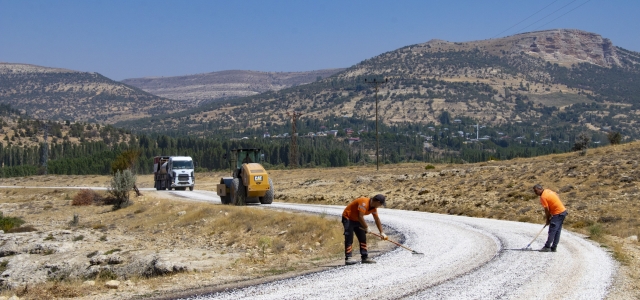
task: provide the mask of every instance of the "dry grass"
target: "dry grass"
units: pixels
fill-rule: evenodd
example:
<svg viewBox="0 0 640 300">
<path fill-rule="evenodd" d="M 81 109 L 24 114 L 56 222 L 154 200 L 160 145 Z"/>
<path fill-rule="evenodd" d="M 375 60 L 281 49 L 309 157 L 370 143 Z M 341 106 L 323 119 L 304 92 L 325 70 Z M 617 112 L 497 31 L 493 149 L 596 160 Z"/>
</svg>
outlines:
<svg viewBox="0 0 640 300">
<path fill-rule="evenodd" d="M 22 288 L 11 292 L 24 300 L 60 299 L 61 298 L 75 298 L 88 295 L 94 292 L 100 291 L 101 289 L 95 286 L 82 285 L 82 281 L 54 281 L 34 286 L 26 286 Z"/>
<path fill-rule="evenodd" d="M 47 189 L 21 189 L 0 190 L 0 210 L 7 211 L 6 216 L 13 217 L 18 211 L 28 224 L 34 224 L 44 234 L 43 240 L 61 242 L 65 237 L 45 232 L 63 229 L 73 231 L 66 239 L 74 243 L 79 257 L 118 253 L 126 257 L 129 253 L 142 250 L 180 259 L 193 264 L 193 271 L 155 278 L 139 278 L 134 286 L 119 290 L 123 298 L 139 291 L 168 291 L 177 286 L 184 288 L 206 285 L 213 285 L 314 268 L 340 259 L 342 255 L 342 229 L 339 220 L 325 217 L 250 207 L 239 207 L 218 205 L 155 197 L 156 192 L 144 192 L 144 196 L 135 198 L 132 206 L 113 212 L 110 207 L 93 205 L 79 206 L 73 205 L 73 200 L 80 191 Z M 64 278 L 36 286 L 28 286 L 27 290 L 4 291 L 3 295 L 20 293 L 26 299 L 44 299 L 74 297 L 95 298 L 78 282 Z M 111 279 L 123 280 L 112 273 L 102 272 L 96 278 L 96 286 L 88 290 L 101 296 L 111 291 L 102 287 L 105 281 Z M 55 259 L 56 253 L 52 251 L 41 254 L 42 260 Z M 203 272 L 209 275 L 194 281 L 193 276 Z M 17 179 L 24 181 L 38 181 L 32 177 Z M 71 226 L 69 221 L 77 216 L 77 224 Z"/>
</svg>

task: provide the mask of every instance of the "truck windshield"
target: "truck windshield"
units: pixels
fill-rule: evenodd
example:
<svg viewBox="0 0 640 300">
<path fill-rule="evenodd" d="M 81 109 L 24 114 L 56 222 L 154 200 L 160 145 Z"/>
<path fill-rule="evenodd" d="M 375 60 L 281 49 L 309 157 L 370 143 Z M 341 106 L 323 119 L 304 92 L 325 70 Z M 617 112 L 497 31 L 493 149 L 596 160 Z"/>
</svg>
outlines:
<svg viewBox="0 0 640 300">
<path fill-rule="evenodd" d="M 173 169 L 193 169 L 193 162 L 191 161 L 173 161 Z"/>
</svg>

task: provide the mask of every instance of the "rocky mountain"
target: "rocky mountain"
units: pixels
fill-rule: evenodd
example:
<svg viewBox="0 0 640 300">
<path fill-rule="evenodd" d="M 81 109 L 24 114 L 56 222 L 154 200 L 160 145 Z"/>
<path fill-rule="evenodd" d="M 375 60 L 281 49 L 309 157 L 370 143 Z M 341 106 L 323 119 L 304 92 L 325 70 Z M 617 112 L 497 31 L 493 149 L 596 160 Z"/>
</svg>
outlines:
<svg viewBox="0 0 640 300">
<path fill-rule="evenodd" d="M 82 72 L 24 64 L 0 63 L 0 103 L 8 104 L 37 119 L 83 121 L 106 123 L 112 123 L 129 119 L 155 115 L 184 108 L 184 103 L 152 95 L 137 88 L 114 81 L 97 73 Z"/>
<path fill-rule="evenodd" d="M 549 62 L 565 66 L 570 66 L 577 63 L 590 63 L 604 67 L 621 66 L 620 58 L 615 47 L 609 39 L 604 38 L 598 34 L 577 30 L 566 29 L 562 30 L 559 29 L 525 33 L 498 39 L 494 39 L 461 43 L 456 43 L 439 40 L 433 40 L 416 46 L 428 52 L 449 51 L 469 51 L 477 48 L 494 55 L 503 55 L 509 53 L 513 54 L 523 52 L 531 56 L 541 58 Z"/>
<path fill-rule="evenodd" d="M 303 113 L 301 120 L 319 120 L 321 125 L 329 125 L 328 118 L 335 116 L 374 121 L 376 98 L 373 87 L 364 81 L 368 78 L 385 78 L 390 81 L 379 86 L 378 97 L 380 118 L 386 125 L 403 124 L 441 125 L 444 111 L 453 118 L 464 118 L 494 126 L 524 123 L 531 128 L 538 127 L 552 133 L 558 128 L 564 130 L 618 130 L 628 137 L 640 137 L 640 127 L 636 126 L 640 112 L 640 53 L 614 46 L 611 41 L 596 34 L 577 30 L 558 29 L 525 33 L 498 39 L 466 42 L 450 42 L 439 40 L 408 46 L 368 59 L 330 77 L 309 84 L 227 101 L 211 103 L 164 118 L 162 122 L 150 119 L 120 124 L 153 131 L 190 126 L 194 132 L 204 132 L 209 128 L 223 129 L 251 128 L 257 131 L 266 131 L 272 126 L 288 122 L 287 110 Z"/>
<path fill-rule="evenodd" d="M 184 76 L 166 77 L 151 77 L 127 79 L 121 81 L 128 85 L 137 87 L 152 94 L 171 99 L 180 100 L 195 104 L 199 104 L 203 102 L 234 98 L 254 95 L 268 91 L 275 91 L 294 86 L 310 83 L 320 79 L 328 77 L 345 69 L 327 69 L 322 70 L 303 72 L 267 72 L 232 70 Z"/>
</svg>

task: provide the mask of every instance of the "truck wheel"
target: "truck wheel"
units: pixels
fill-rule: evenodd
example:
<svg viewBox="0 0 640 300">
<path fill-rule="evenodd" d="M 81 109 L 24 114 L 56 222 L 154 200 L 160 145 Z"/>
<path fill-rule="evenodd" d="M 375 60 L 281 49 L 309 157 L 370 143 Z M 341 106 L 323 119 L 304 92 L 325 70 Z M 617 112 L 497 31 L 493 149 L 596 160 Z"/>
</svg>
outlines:
<svg viewBox="0 0 640 300">
<path fill-rule="evenodd" d="M 192 187 L 191 185 L 189 188 L 190 191 L 193 191 L 194 189 L 193 185 Z"/>
<path fill-rule="evenodd" d="M 271 178 L 268 179 L 270 189 L 266 192 L 264 197 L 259 197 L 259 200 L 261 204 L 271 204 L 273 201 L 275 192 Z"/>
<path fill-rule="evenodd" d="M 233 179 L 232 194 L 231 196 L 233 204 L 237 206 L 242 206 L 246 204 L 246 189 L 242 183 L 241 182 L 239 178 L 235 178 Z"/>
</svg>

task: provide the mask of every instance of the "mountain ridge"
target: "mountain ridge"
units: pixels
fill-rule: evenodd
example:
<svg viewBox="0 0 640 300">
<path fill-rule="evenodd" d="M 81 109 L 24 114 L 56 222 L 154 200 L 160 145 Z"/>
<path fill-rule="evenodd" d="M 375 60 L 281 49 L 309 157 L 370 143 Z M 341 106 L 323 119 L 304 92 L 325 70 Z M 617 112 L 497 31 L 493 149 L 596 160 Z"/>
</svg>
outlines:
<svg viewBox="0 0 640 300">
<path fill-rule="evenodd" d="M 153 95 L 136 88 L 112 80 L 96 72 L 82 72 L 59 68 L 51 68 L 28 64 L 0 63 L 0 101 L 24 112 L 37 119 L 85 121 L 108 123 L 113 123 L 135 117 L 150 116 L 165 112 L 167 108 L 179 108 L 178 102 Z"/>
<path fill-rule="evenodd" d="M 305 85 L 217 103 L 210 103 L 197 108 L 165 117 L 164 121 L 175 120 L 169 124 L 143 119 L 138 122 L 121 124 L 153 131 L 189 126 L 197 133 L 198 124 L 209 124 L 209 128 L 222 130 L 234 128 L 249 128 L 259 131 L 268 131 L 273 124 L 283 125 L 290 121 L 287 112 L 297 111 L 303 114 L 300 120 L 314 120 L 323 122 L 334 116 L 374 121 L 375 96 L 371 87 L 363 81 L 368 77 L 383 77 L 389 79 L 389 83 L 381 85 L 378 94 L 381 122 L 388 124 L 441 124 L 440 117 L 444 111 L 458 117 L 466 117 L 495 126 L 524 122 L 533 126 L 569 126 L 575 130 L 597 129 L 622 131 L 627 137 L 640 137 L 640 132 L 635 124 L 640 120 L 640 53 L 613 46 L 609 40 L 596 34 L 577 30 L 556 29 L 521 34 L 499 39 L 458 43 L 438 40 L 407 46 L 369 58 L 328 78 Z M 546 54 L 556 53 L 554 60 L 547 60 L 534 49 L 543 49 Z M 531 48 L 530 40 L 545 40 Z"/>
<path fill-rule="evenodd" d="M 640 120 L 640 53 L 617 47 L 608 39 L 594 33 L 572 29 L 556 29 L 524 33 L 497 39 L 463 42 L 451 42 L 433 39 L 427 42 L 407 46 L 380 54 L 345 69 L 333 69 L 325 77 L 313 71 L 305 73 L 310 83 L 283 87 L 270 76 L 292 74 L 288 73 L 243 71 L 226 71 L 226 84 L 237 81 L 238 76 L 254 76 L 255 84 L 268 91 L 235 99 L 233 95 L 214 101 L 202 98 L 193 102 L 189 100 L 171 100 L 151 95 L 133 86 L 119 83 L 118 88 L 123 94 L 109 95 L 98 88 L 103 83 L 111 80 L 96 73 L 47 72 L 39 79 L 26 77 L 12 81 L 0 80 L 4 87 L 0 93 L 0 101 L 13 100 L 13 106 L 41 118 L 53 117 L 112 123 L 145 132 L 173 132 L 198 135 L 235 130 L 269 131 L 274 125 L 283 126 L 291 120 L 286 112 L 295 111 L 303 114 L 299 120 L 315 120 L 328 128 L 328 117 L 337 116 L 368 121 L 374 120 L 376 101 L 380 109 L 380 121 L 390 126 L 396 124 L 441 125 L 441 115 L 445 112 L 456 118 L 464 117 L 493 126 L 523 122 L 532 126 L 568 126 L 574 129 L 616 130 L 628 137 L 640 137 L 640 128 L 636 125 Z M 377 102 L 372 88 L 363 80 L 369 77 L 385 77 L 390 82 L 379 87 Z M 193 74 L 172 79 L 192 84 L 171 88 L 182 89 L 188 95 L 190 86 L 203 86 Z M 82 74 L 83 79 L 69 83 L 65 77 Z M 55 94 L 61 91 L 80 93 L 80 97 Z M 146 78 L 161 88 L 162 78 Z M 70 107 L 77 104 L 81 109 L 69 108 L 63 115 L 60 106 Z M 238 90 L 246 90 L 250 84 L 239 84 Z M 52 78 L 45 74 L 57 74 L 58 78 Z M 47 103 L 57 99 L 55 106 Z"/>
<path fill-rule="evenodd" d="M 270 72 L 243 70 L 229 70 L 189 75 L 165 77 L 149 77 L 125 79 L 120 82 L 137 87 L 150 93 L 166 98 L 185 101 L 196 105 L 205 102 L 255 95 L 267 91 L 276 91 L 281 89 L 313 82 L 320 78 L 328 77 L 343 70 L 339 68 L 297 72 Z"/>
</svg>

